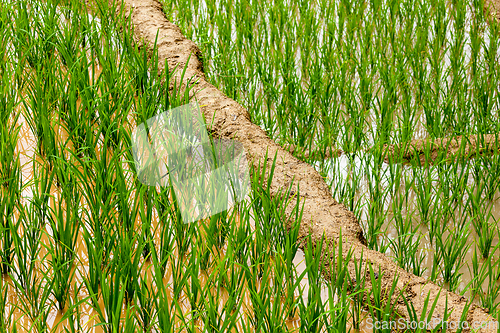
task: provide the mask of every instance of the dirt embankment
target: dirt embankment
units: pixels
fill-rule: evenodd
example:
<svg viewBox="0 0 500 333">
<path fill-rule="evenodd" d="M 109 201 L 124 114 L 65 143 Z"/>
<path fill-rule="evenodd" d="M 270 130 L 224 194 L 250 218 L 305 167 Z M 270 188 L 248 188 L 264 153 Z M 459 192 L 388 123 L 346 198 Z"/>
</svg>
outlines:
<svg viewBox="0 0 500 333">
<path fill-rule="evenodd" d="M 325 234 L 326 241 L 322 252 L 326 263 L 332 261 L 332 243 L 342 241 L 344 250 L 352 248 L 353 256 L 359 261 L 361 257 L 363 265 L 371 262 L 376 270 L 380 266 L 382 273 L 380 277 L 383 290 L 390 287 L 394 278 L 398 276 L 398 289 L 404 291 L 404 295 L 412 303 L 419 318 L 424 310 L 424 298 L 430 293 L 431 304 L 440 291 L 441 292 L 433 318 L 443 318 L 447 298 L 448 311 L 452 311 L 450 321 L 458 322 L 463 309 L 467 302 L 465 298 L 453 293 L 443 290 L 432 282 L 404 271 L 385 255 L 368 249 L 360 225 L 353 213 L 333 199 L 328 187 L 318 172 L 310 165 L 301 161 L 270 139 L 261 128 L 251 122 L 247 110 L 218 90 L 206 80 L 201 59 L 202 55 L 198 47 L 191 41 L 185 38 L 178 27 L 167 20 L 162 10 L 161 4 L 153 0 L 124 0 L 125 9 L 135 26 L 136 41 L 142 46 L 152 46 L 157 36 L 159 63 L 163 64 L 166 58 L 171 69 L 178 65 L 181 69 L 189 61 L 183 83 L 195 78 L 198 82 L 193 88 L 202 111 L 207 119 L 214 119 L 209 128 L 216 136 L 234 139 L 242 143 L 254 167 L 264 160 L 267 151 L 269 163 L 277 153 L 277 163 L 271 188 L 273 194 L 277 194 L 279 190 L 289 185 L 293 178 L 295 186 L 300 186 L 300 196 L 305 201 L 303 218 L 300 232 L 301 248 L 305 245 L 304 240 L 308 235 L 312 235 L 313 240 L 318 240 Z M 472 305 L 469 310 L 466 319 L 469 323 L 493 320 L 483 308 Z M 405 302 L 400 299 L 396 305 L 397 312 L 408 318 Z M 329 270 L 325 268 L 322 273 L 327 279 L 331 278 Z M 350 261 L 349 268 L 354 277 L 354 262 Z M 180 81 L 180 72 L 173 76 Z M 342 240 L 338 237 L 342 229 Z M 493 331 L 493 328 L 481 331 Z"/>
<path fill-rule="evenodd" d="M 410 161 L 418 157 L 422 162 L 426 159 L 434 163 L 444 160 L 452 161 L 457 158 L 471 158 L 486 154 L 491 154 L 500 151 L 500 135 L 488 134 L 483 135 L 459 136 L 448 138 L 424 139 L 420 139 L 398 144 L 384 146 L 384 154 L 386 162 L 390 162 L 392 156 L 401 156 L 406 161 Z"/>
</svg>

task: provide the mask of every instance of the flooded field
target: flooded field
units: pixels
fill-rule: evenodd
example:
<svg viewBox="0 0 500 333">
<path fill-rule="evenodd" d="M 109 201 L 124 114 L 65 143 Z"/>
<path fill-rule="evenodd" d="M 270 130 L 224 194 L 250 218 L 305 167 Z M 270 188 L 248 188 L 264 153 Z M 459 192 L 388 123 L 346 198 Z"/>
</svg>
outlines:
<svg viewBox="0 0 500 333">
<path fill-rule="evenodd" d="M 135 46 L 129 21 L 100 0 L 89 8 L 76 3 L 20 1 L 0 6 L 1 51 L 0 128 L 0 267 L 2 271 L 0 331 L 141 331 L 148 332 L 263 331 L 334 332 L 353 330 L 368 332 L 367 318 L 385 320 L 401 316 L 389 306 L 381 308 L 383 298 L 401 299 L 395 290 L 382 290 L 376 266 L 355 266 L 357 276 L 350 276 L 345 251 L 332 262 L 322 263 L 322 246 L 311 243 L 300 251 L 297 232 L 302 219 L 300 194 L 285 187 L 281 195 L 271 196 L 269 175 L 275 164 L 253 172 L 251 194 L 235 207 L 190 224 L 183 221 L 176 195 L 170 186 L 145 186 L 137 177 L 131 146 L 133 128 L 163 111 L 187 104 L 196 97 L 170 81 L 168 73 L 159 73 L 156 52 Z M 469 156 L 432 161 L 430 148 L 409 161 L 397 153 L 388 160 L 384 145 L 404 143 L 412 139 L 496 134 L 498 130 L 497 42 L 498 24 L 489 21 L 480 3 L 464 4 L 454 1 L 398 1 L 231 2 L 165 1 L 165 9 L 202 48 L 211 81 L 248 109 L 252 119 L 281 144 L 295 147 L 293 154 L 313 164 L 329 183 L 333 197 L 347 206 L 360 219 L 368 247 L 387 254 L 402 268 L 457 293 L 465 295 L 497 316 L 500 289 L 498 214 L 499 164 L 497 151 Z M 335 272 L 327 283 L 320 273 L 324 265 Z M 333 159 L 333 149 L 344 153 Z M 235 5 L 249 10 L 233 12 Z M 332 243 L 333 254 L 341 249 Z"/>
<path fill-rule="evenodd" d="M 285 189 L 281 198 L 272 198 L 264 175 L 252 174 L 252 188 L 249 196 L 233 208 L 192 223 L 183 223 L 175 195 L 170 186 L 146 186 L 137 180 L 130 144 L 132 129 L 159 112 L 188 103 L 190 95 L 177 90 L 170 90 L 166 74 L 157 73 L 158 63 L 144 51 L 134 47 L 131 32 L 118 12 L 99 2 L 89 10 L 95 15 L 87 15 L 87 8 L 78 3 L 19 1 L 1 5 L 0 32 L 6 37 L 1 45 L 4 56 L 0 65 L 2 81 L 0 96 L 2 103 L 0 185 L 0 267 L 2 274 L 0 289 L 0 331 L 72 332 L 165 331 L 201 332 L 218 330 L 235 332 L 272 331 L 325 331 L 352 326 L 364 332 L 363 320 L 367 315 L 360 302 L 345 295 L 343 280 L 337 285 L 329 284 L 320 276 L 318 248 L 311 245 L 304 252 L 298 248 L 297 237 L 301 219 L 299 196 Z M 282 207 L 295 203 L 291 221 Z M 8 20 L 10 12 L 16 13 L 16 20 Z"/>
<path fill-rule="evenodd" d="M 335 199 L 345 204 L 360 219 L 369 248 L 386 253 L 402 268 L 459 294 L 465 294 L 496 317 L 499 303 L 498 188 L 498 149 L 484 150 L 481 141 L 484 136 L 498 136 L 499 25 L 483 2 L 434 1 L 280 1 L 217 1 L 165 0 L 163 9 L 170 19 L 202 48 L 205 67 L 211 82 L 248 109 L 252 119 L 274 139 L 300 159 L 310 163 L 327 179 Z M 431 146 L 424 147 L 409 161 L 403 149 L 388 157 L 386 145 L 404 145 L 416 139 L 442 140 L 460 137 L 472 141 L 469 152 L 461 151 L 451 159 L 445 153 L 435 162 Z"/>
</svg>

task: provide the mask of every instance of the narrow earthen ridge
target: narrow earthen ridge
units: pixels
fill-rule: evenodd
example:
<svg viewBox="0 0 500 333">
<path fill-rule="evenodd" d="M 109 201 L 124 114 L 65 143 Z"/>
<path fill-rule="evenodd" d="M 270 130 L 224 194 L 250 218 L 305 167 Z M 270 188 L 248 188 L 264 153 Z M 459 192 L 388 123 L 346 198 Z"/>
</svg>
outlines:
<svg viewBox="0 0 500 333">
<path fill-rule="evenodd" d="M 372 263 L 377 271 L 380 266 L 382 273 L 380 277 L 383 290 L 390 287 L 394 278 L 398 276 L 398 288 L 413 305 L 419 318 L 424 309 L 424 299 L 430 293 L 431 304 L 441 290 L 433 318 L 443 318 L 447 298 L 449 311 L 453 311 L 449 321 L 457 323 L 464 307 L 467 303 L 465 298 L 444 290 L 426 279 L 411 274 L 401 269 L 390 259 L 383 254 L 368 249 L 359 224 L 353 213 L 334 200 L 328 187 L 320 175 L 312 166 L 300 161 L 270 139 L 261 128 L 251 122 L 247 110 L 206 81 L 201 59 L 202 55 L 198 47 L 191 41 L 185 38 L 178 27 L 167 20 L 162 10 L 162 5 L 154 0 L 124 0 L 125 13 L 130 17 L 135 27 L 136 42 L 141 46 L 152 46 L 158 34 L 157 44 L 160 64 L 167 60 L 170 70 L 177 65 L 182 69 L 189 59 L 184 80 L 185 84 L 190 77 L 199 80 L 194 89 L 198 102 L 208 122 L 213 119 L 208 129 L 217 136 L 235 139 L 243 144 L 254 167 L 263 161 L 268 151 L 268 163 L 277 153 L 277 163 L 271 188 L 273 195 L 294 181 L 295 186 L 299 185 L 301 198 L 305 200 L 303 220 L 300 229 L 300 241 L 303 248 L 305 238 L 310 235 L 315 242 L 325 235 L 326 239 L 322 253 L 325 265 L 333 260 L 331 252 L 332 242 L 339 243 L 339 234 L 342 229 L 343 249 L 352 249 L 354 258 L 361 259 L 364 266 L 368 263 Z M 483 309 L 472 304 L 467 314 L 467 320 L 472 328 L 472 322 L 483 323 L 494 319 Z M 395 305 L 398 313 L 407 318 L 408 314 L 404 303 L 400 298 Z M 325 266 L 322 273 L 327 279 L 331 278 L 329 270 Z M 351 260 L 349 269 L 353 277 L 354 261 Z M 173 76 L 179 81 L 180 72 Z M 494 331 L 490 329 L 482 329 L 483 332 Z M 457 331 L 452 327 L 448 331 Z"/>
<path fill-rule="evenodd" d="M 433 139 L 429 138 L 413 140 L 408 142 L 397 144 L 384 146 L 384 153 L 386 162 L 389 162 L 391 157 L 402 157 L 404 160 L 409 161 L 415 158 L 426 159 L 435 163 L 444 160 L 452 161 L 457 158 L 470 158 L 477 157 L 484 154 L 490 155 L 500 150 L 500 135 L 494 134 L 485 134 L 481 135 L 457 136 L 449 138 L 439 138 Z M 428 156 L 425 155 L 427 151 Z"/>
</svg>

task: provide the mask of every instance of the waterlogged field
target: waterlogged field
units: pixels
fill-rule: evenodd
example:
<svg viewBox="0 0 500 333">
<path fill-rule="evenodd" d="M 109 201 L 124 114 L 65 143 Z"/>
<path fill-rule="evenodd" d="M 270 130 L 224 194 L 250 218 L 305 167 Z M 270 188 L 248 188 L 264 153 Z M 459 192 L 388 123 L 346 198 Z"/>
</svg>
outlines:
<svg viewBox="0 0 500 333">
<path fill-rule="evenodd" d="M 499 117 L 498 23 L 489 16 L 482 0 L 461 1 L 429 0 L 311 1 L 250 1 L 246 0 L 222 1 L 163 0 L 166 15 L 200 46 L 210 81 L 247 108 L 253 121 L 267 131 L 268 135 L 292 151 L 294 155 L 316 166 L 317 170 L 329 179 L 333 196 L 352 210 L 360 219 L 369 247 L 388 254 L 403 268 L 417 275 L 427 277 L 449 290 L 464 294 L 494 315 L 498 314 L 500 300 L 499 203 L 500 156 L 496 148 L 491 151 L 482 149 L 486 134 L 492 134 L 494 147 L 498 147 Z M 386 145 L 397 144 L 404 146 L 416 139 L 450 138 L 458 135 L 477 143 L 467 150 L 461 149 L 451 158 L 443 151 L 436 160 L 429 144 L 408 161 L 404 148 L 388 155 Z"/>
<path fill-rule="evenodd" d="M 335 263 L 320 262 L 321 247 L 309 241 L 305 251 L 299 251 L 297 240 L 302 211 L 299 196 L 286 189 L 276 198 L 271 197 L 266 172 L 271 174 L 275 165 L 266 165 L 251 173 L 251 190 L 248 198 L 230 209 L 193 223 L 183 223 L 174 191 L 168 186 L 146 186 L 138 180 L 131 148 L 131 134 L 134 128 L 159 113 L 189 102 L 189 90 L 180 90 L 167 73 L 158 73 L 158 60 L 154 53 L 134 46 L 130 24 L 105 1 L 85 4 L 78 1 L 25 1 L 0 3 L 0 141 L 0 332 L 287 332 L 344 331 L 362 326 L 364 297 L 371 301 L 369 315 L 379 320 L 397 316 L 389 305 L 385 307 L 376 267 L 371 267 L 368 275 L 374 287 L 370 290 L 364 290 L 365 275 L 360 265 L 353 284 L 341 255 Z M 320 265 L 328 264 L 336 278 L 327 285 L 320 274 Z M 295 206 L 291 218 L 284 215 L 287 205 Z M 339 254 L 342 248 L 331 248 Z M 348 296 L 346 286 L 353 292 Z"/>
</svg>

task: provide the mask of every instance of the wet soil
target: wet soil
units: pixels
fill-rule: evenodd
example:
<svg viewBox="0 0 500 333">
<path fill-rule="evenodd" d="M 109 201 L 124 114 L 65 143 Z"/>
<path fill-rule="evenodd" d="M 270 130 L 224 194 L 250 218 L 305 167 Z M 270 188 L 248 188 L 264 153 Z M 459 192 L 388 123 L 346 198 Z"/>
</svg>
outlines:
<svg viewBox="0 0 500 333">
<path fill-rule="evenodd" d="M 384 150 L 385 160 L 388 164 L 396 156 L 401 157 L 408 162 L 417 158 L 423 162 L 426 160 L 433 163 L 445 160 L 452 162 L 460 156 L 460 158 L 470 158 L 477 157 L 484 154 L 490 154 L 500 151 L 500 135 L 488 134 L 482 135 L 459 136 L 448 138 L 439 138 L 433 139 L 429 138 L 413 140 L 405 143 L 389 145 L 384 145 Z"/>
<path fill-rule="evenodd" d="M 467 302 L 466 298 L 445 290 L 428 280 L 409 273 L 400 268 L 389 258 L 381 253 L 368 249 L 359 222 L 351 211 L 334 200 L 328 187 L 321 175 L 310 165 L 301 161 L 269 138 L 261 128 L 251 122 L 247 110 L 232 99 L 227 97 L 206 80 L 202 63 L 202 53 L 195 43 L 184 37 L 179 27 L 167 20 L 162 10 L 162 5 L 155 0 L 124 0 L 125 11 L 135 26 L 135 38 L 140 47 L 151 47 L 157 38 L 159 63 L 163 64 L 167 59 L 169 68 L 173 68 L 177 65 L 182 69 L 187 63 L 187 69 L 182 82 L 184 86 L 189 80 L 196 81 L 193 90 L 206 119 L 213 119 L 208 128 L 215 136 L 234 139 L 242 143 L 249 156 L 249 160 L 255 169 L 266 159 L 271 163 L 276 153 L 276 167 L 270 191 L 275 195 L 283 188 L 289 186 L 293 179 L 293 188 L 300 187 L 300 198 L 305 201 L 303 218 L 299 236 L 302 249 L 305 245 L 305 240 L 310 234 L 313 241 L 319 241 L 323 235 L 327 239 L 323 244 L 323 275 L 328 279 L 332 278 L 328 266 L 333 259 L 332 248 L 334 243 L 343 242 L 343 249 L 353 249 L 353 257 L 362 262 L 363 267 L 371 263 L 377 271 L 380 266 L 382 290 L 389 290 L 394 278 L 398 277 L 397 289 L 412 303 L 418 317 L 427 314 L 424 303 L 429 294 L 431 303 L 438 297 L 433 318 L 443 318 L 446 306 L 452 313 L 449 321 L 457 323 Z M 471 328 L 473 323 L 485 323 L 494 319 L 485 310 L 473 304 L 469 309 L 465 318 Z M 396 312 L 409 319 L 405 304 L 400 297 L 395 304 Z M 349 269 L 354 277 L 354 261 L 350 261 Z M 484 332 L 495 331 L 493 326 L 478 330 Z M 180 81 L 181 75 L 178 71 L 172 76 Z M 451 327 L 447 331 L 457 331 Z M 288 213 L 293 209 L 289 206 Z M 369 274 L 366 281 L 370 281 Z"/>
</svg>

